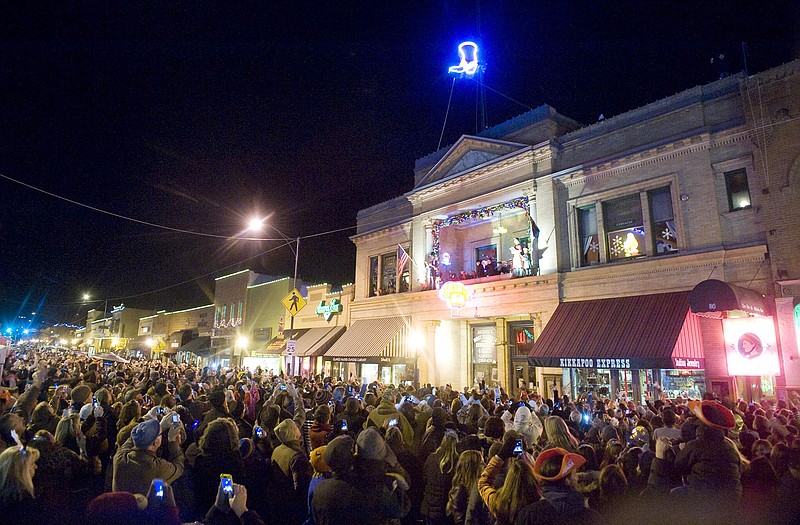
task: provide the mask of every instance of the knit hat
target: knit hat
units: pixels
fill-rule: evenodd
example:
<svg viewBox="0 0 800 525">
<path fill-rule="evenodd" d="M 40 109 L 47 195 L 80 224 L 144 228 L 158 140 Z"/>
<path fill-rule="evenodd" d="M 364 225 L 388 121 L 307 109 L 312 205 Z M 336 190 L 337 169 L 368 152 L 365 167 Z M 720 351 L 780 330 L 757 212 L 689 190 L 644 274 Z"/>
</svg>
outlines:
<svg viewBox="0 0 800 525">
<path fill-rule="evenodd" d="M 310 462 L 315 471 L 321 474 L 331 472 L 332 469 L 327 464 L 324 459 L 324 453 L 327 447 L 326 446 L 322 446 L 312 450 L 310 456 Z"/>
<path fill-rule="evenodd" d="M 255 450 L 255 446 L 253 442 L 250 438 L 243 438 L 239 440 L 239 449 L 240 455 L 243 460 L 249 458 Z"/>
<path fill-rule="evenodd" d="M 104 525 L 110 523 L 126 524 L 131 523 L 137 523 L 141 518 L 140 511 L 147 507 L 147 502 L 145 497 L 141 495 L 135 495 L 129 492 L 110 492 L 102 494 L 91 501 L 86 508 L 87 525 Z"/>
<path fill-rule="evenodd" d="M 161 433 L 159 421 L 153 419 L 149 419 L 136 425 L 131 432 L 131 437 L 136 448 L 146 448 L 153 444 Z"/>
<path fill-rule="evenodd" d="M 688 405 L 689 409 L 700 421 L 706 425 L 716 429 L 723 430 L 733 429 L 736 425 L 733 413 L 727 408 L 717 401 L 706 400 L 702 401 L 694 400 L 689 400 Z"/>
<path fill-rule="evenodd" d="M 72 390 L 71 395 L 72 400 L 76 403 L 81 405 L 85 404 L 92 395 L 91 389 L 86 385 L 78 385 Z"/>
<path fill-rule="evenodd" d="M 536 459 L 534 466 L 534 476 L 540 481 L 556 481 L 565 477 L 575 470 L 581 467 L 587 461 L 584 457 L 578 454 L 571 453 L 564 449 L 560 448 L 553 448 L 542 451 Z M 549 477 L 542 474 L 542 467 L 549 459 L 560 456 L 561 466 L 557 474 Z"/>
<path fill-rule="evenodd" d="M 211 405 L 215 408 L 219 410 L 224 409 L 224 405 L 226 397 L 226 392 L 223 390 L 213 390 L 208 396 L 208 400 Z"/>
<path fill-rule="evenodd" d="M 339 472 L 348 470 L 354 461 L 354 450 L 355 444 L 353 438 L 347 435 L 343 435 L 335 438 L 326 445 L 322 455 L 323 461 L 331 470 Z"/>
<path fill-rule="evenodd" d="M 377 429 L 372 426 L 361 432 L 358 436 L 356 443 L 358 456 L 364 459 L 382 461 L 392 466 L 397 466 L 397 459 L 394 453 L 386 443 L 383 437 Z"/>
<path fill-rule="evenodd" d="M 297 426 L 292 419 L 285 419 L 278 424 L 275 428 L 275 434 L 281 443 L 284 444 L 298 440 L 296 432 Z"/>
<path fill-rule="evenodd" d="M 318 390 L 314 395 L 314 400 L 315 404 L 319 406 L 324 405 L 331 399 L 331 393 L 326 390 Z"/>
<path fill-rule="evenodd" d="M 80 420 L 86 420 L 91 415 L 93 408 L 93 404 L 91 403 L 87 403 L 81 407 L 79 414 L 80 416 Z"/>
<path fill-rule="evenodd" d="M 487 419 L 484 429 L 484 435 L 489 438 L 496 439 L 502 438 L 505 431 L 505 426 L 503 422 L 499 417 L 494 416 Z"/>
<path fill-rule="evenodd" d="M 382 397 L 382 401 L 386 401 L 393 404 L 397 401 L 396 400 L 397 394 L 395 389 L 389 388 L 388 388 L 383 392 Z"/>
</svg>

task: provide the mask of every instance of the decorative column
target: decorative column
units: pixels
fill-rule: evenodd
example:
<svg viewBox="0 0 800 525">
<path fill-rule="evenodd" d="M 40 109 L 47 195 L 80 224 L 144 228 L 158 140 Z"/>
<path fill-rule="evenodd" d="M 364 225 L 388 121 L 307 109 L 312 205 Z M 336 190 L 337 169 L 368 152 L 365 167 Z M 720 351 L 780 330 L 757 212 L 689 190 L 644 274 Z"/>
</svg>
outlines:
<svg viewBox="0 0 800 525">
<path fill-rule="evenodd" d="M 430 383 L 437 387 L 436 358 L 436 342 L 435 340 L 436 330 L 440 323 L 439 321 L 422 321 L 420 328 L 423 334 L 423 344 L 417 351 L 417 365 L 419 372 L 419 378 L 420 384 Z"/>
</svg>

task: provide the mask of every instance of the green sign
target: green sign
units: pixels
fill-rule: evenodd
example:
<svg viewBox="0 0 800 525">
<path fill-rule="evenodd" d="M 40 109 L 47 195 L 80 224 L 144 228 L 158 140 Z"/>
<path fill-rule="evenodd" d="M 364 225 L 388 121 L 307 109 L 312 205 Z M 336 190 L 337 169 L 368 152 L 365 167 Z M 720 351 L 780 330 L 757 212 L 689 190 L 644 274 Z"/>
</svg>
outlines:
<svg viewBox="0 0 800 525">
<path fill-rule="evenodd" d="M 323 316 L 326 321 L 330 321 L 333 315 L 342 313 L 343 309 L 342 305 L 338 299 L 332 299 L 330 304 L 326 304 L 325 300 L 321 301 L 319 305 L 316 309 L 316 314 Z"/>
</svg>

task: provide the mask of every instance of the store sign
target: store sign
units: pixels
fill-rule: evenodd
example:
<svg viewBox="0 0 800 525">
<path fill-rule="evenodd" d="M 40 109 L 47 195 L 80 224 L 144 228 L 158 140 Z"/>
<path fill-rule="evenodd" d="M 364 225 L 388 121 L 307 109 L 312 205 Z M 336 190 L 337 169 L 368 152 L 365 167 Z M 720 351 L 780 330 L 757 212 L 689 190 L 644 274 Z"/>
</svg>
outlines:
<svg viewBox="0 0 800 525">
<path fill-rule="evenodd" d="M 339 300 L 340 299 L 332 299 L 330 304 L 326 304 L 325 300 L 321 301 L 315 311 L 316 314 L 323 317 L 326 321 L 330 321 L 334 314 L 341 314 L 343 310 L 343 306 Z"/>
<path fill-rule="evenodd" d="M 630 359 L 610 359 L 600 358 L 596 359 L 586 358 L 560 358 L 558 366 L 562 368 L 587 368 L 610 369 L 632 369 Z"/>
<path fill-rule="evenodd" d="M 476 326 L 472 328 L 473 342 L 473 364 L 479 364 L 484 363 L 493 364 L 497 364 L 497 346 L 496 325 Z"/>
<path fill-rule="evenodd" d="M 330 359 L 334 362 L 346 362 L 363 363 L 367 361 L 367 357 L 333 357 Z"/>
<path fill-rule="evenodd" d="M 761 376 L 780 375 L 780 368 L 773 317 L 764 317 L 723 319 L 723 327 L 728 368 L 728 374 L 734 376 Z"/>
<path fill-rule="evenodd" d="M 467 300 L 471 294 L 470 290 L 462 283 L 457 281 L 448 281 L 442 285 L 439 291 L 439 295 L 440 299 L 446 302 L 451 309 L 456 310 L 465 306 Z"/>
<path fill-rule="evenodd" d="M 681 358 L 673 357 L 672 360 L 674 369 L 691 370 L 701 370 L 705 369 L 705 362 L 704 358 Z"/>
</svg>

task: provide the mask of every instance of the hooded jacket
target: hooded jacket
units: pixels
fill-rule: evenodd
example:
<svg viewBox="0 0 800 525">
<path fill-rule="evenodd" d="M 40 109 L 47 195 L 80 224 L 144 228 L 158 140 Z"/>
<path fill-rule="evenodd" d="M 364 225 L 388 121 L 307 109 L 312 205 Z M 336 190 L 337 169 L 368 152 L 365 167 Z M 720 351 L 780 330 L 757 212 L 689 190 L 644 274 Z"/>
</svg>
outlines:
<svg viewBox="0 0 800 525">
<path fill-rule="evenodd" d="M 518 408 L 514 416 L 513 429 L 522 434 L 529 445 L 534 445 L 539 439 L 543 432 L 543 427 L 541 422 L 538 417 L 531 413 L 530 409 L 525 406 Z"/>
<path fill-rule="evenodd" d="M 402 432 L 404 445 L 410 449 L 413 445 L 414 431 L 407 419 L 397 411 L 396 407 L 390 402 L 382 400 L 376 409 L 370 413 L 363 427 L 365 429 L 370 426 L 374 426 L 378 428 L 384 428 L 387 421 L 396 418 L 398 426 Z"/>
</svg>

